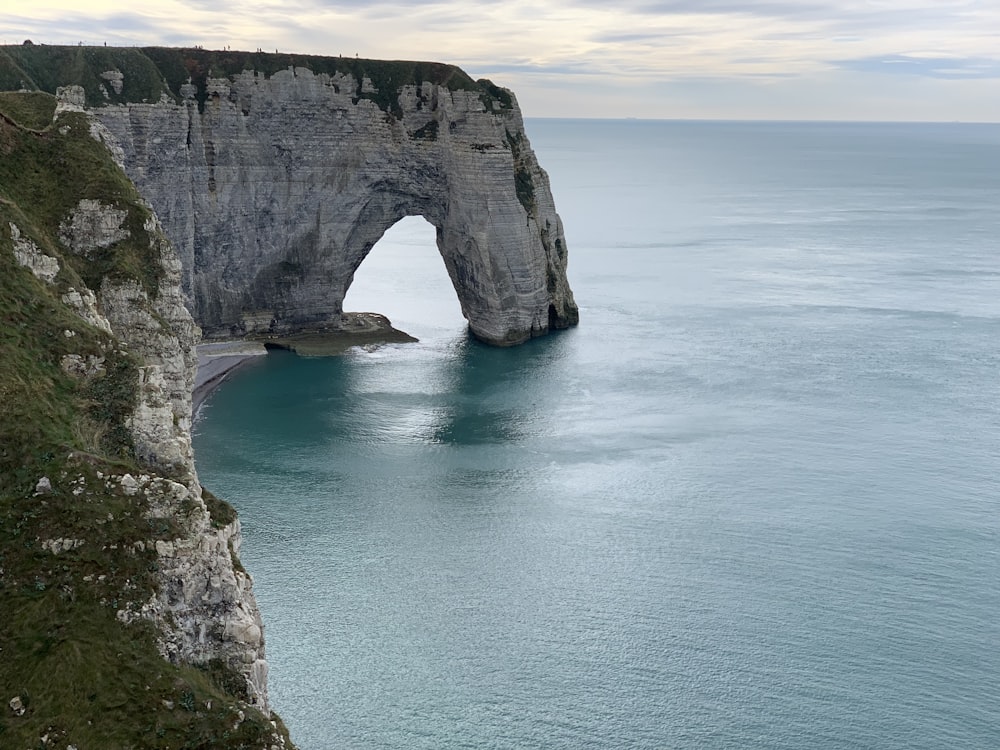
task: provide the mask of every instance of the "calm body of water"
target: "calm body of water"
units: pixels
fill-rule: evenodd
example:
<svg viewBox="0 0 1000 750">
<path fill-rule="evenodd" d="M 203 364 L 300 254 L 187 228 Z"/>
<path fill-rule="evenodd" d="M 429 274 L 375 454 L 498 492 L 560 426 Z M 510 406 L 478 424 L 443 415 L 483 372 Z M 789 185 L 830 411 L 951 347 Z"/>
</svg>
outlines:
<svg viewBox="0 0 1000 750">
<path fill-rule="evenodd" d="M 240 373 L 212 397 L 198 425 L 196 449 L 202 481 L 238 506 L 246 534 L 244 553 L 266 621 L 273 701 L 303 750 L 335 748 L 994 748 L 1000 738 L 1000 126 L 566 121 L 532 121 L 527 126 L 565 223 L 581 324 L 576 330 L 504 351 L 469 342 L 429 226 L 419 218 L 398 224 L 365 262 L 347 306 L 384 312 L 423 341 L 327 360 L 275 354 Z"/>
</svg>

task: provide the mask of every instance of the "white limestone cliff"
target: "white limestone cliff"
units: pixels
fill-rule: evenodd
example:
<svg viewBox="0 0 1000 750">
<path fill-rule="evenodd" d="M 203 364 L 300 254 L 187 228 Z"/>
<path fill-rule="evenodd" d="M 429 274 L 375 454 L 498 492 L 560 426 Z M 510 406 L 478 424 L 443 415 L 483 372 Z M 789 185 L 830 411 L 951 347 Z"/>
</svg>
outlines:
<svg viewBox="0 0 1000 750">
<path fill-rule="evenodd" d="M 267 77 L 250 69 L 230 77 L 208 78 L 202 90 L 191 84 L 179 87 L 183 100 L 106 105 L 92 110 L 120 147 L 125 169 L 156 210 L 183 263 L 183 287 L 192 299 L 194 316 L 209 338 L 263 332 L 286 332 L 305 327 L 339 327 L 344 296 L 360 263 L 384 232 L 403 216 L 422 215 L 436 227 L 438 246 L 473 334 L 490 343 L 506 345 L 577 323 L 578 313 L 566 276 L 566 242 L 547 179 L 529 145 L 518 104 L 510 92 L 492 87 L 498 96 L 426 82 L 387 93 L 394 104 L 389 112 L 359 93 L 379 92 L 369 79 L 359 82 L 349 74 L 317 74 L 304 67 L 291 67 Z"/>
<path fill-rule="evenodd" d="M 105 278 L 99 290 L 69 288 L 62 301 L 89 324 L 114 336 L 121 347 L 140 358 L 138 401 L 127 423 L 137 456 L 151 471 L 137 478 L 128 474 L 107 477 L 108 489 L 143 499 L 151 521 L 168 520 L 181 531 L 174 539 L 145 542 L 157 553 L 158 590 L 143 604 L 122 609 L 117 616 L 125 623 L 142 617 L 157 625 L 162 656 L 175 663 L 207 664 L 217 659 L 245 677 L 248 702 L 268 715 L 267 678 L 262 619 L 253 594 L 251 577 L 237 563 L 241 539 L 239 519 L 221 522 L 211 517 L 196 474 L 191 443 L 192 406 L 191 397 L 197 364 L 195 347 L 200 337 L 180 289 L 181 265 L 153 214 L 142 229 L 154 257 L 159 258 L 158 286 L 151 295 L 137 280 Z M 127 236 L 126 210 L 84 199 L 61 225 L 60 240 L 69 251 L 86 256 Z M 16 259 L 47 283 L 55 283 L 58 260 L 44 255 L 12 225 L 12 236 L 18 239 Z M 104 364 L 70 356 L 64 359 L 64 368 L 84 378 L 97 373 Z"/>
<path fill-rule="evenodd" d="M 123 349 L 140 359 L 137 405 L 126 421 L 137 456 L 149 469 L 148 474 L 103 476 L 107 491 L 141 500 L 151 521 L 165 520 L 173 536 L 136 542 L 144 553 L 156 551 L 156 593 L 123 603 L 116 616 L 126 623 L 142 618 L 157 625 L 160 653 L 174 663 L 223 663 L 244 677 L 248 703 L 269 712 L 263 627 L 249 577 L 238 564 L 239 520 L 213 517 L 195 472 L 191 446 L 191 393 L 196 365 L 197 320 L 211 336 L 342 326 L 342 301 L 357 268 L 382 234 L 403 216 L 422 215 L 436 227 L 438 246 L 473 334 L 490 343 L 506 345 L 577 323 L 578 314 L 566 276 L 566 242 L 546 176 L 530 148 L 515 97 L 491 85 L 455 87 L 427 81 L 382 91 L 368 77 L 291 67 L 269 76 L 249 70 L 178 87 L 179 98 L 157 94 L 148 102 L 126 103 L 131 70 L 102 70 L 101 107 L 77 84 L 60 89 L 57 113 L 89 112 L 89 135 L 106 146 L 155 211 L 144 225 L 128 221 L 123 205 L 85 197 L 53 228 L 62 256 L 46 255 L 11 222 L 10 233 L 16 259 L 46 284 L 58 286 L 58 298 L 88 324 L 114 338 L 113 350 Z M 146 241 L 155 268 L 109 274 L 92 286 L 60 272 L 60 262 L 99 259 L 117 244 Z M 104 375 L 104 357 L 83 350 L 60 357 L 62 370 L 83 380 Z M 52 555 L 76 548 L 78 539 L 61 538 L 45 542 Z"/>
</svg>

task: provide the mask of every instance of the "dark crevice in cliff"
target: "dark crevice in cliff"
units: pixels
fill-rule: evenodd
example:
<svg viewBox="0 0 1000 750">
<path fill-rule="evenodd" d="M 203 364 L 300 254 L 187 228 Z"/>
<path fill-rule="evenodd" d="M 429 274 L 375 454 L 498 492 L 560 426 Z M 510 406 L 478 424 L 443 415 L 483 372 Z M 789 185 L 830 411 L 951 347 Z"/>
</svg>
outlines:
<svg viewBox="0 0 1000 750">
<path fill-rule="evenodd" d="M 506 129 L 505 136 L 513 157 L 515 174 L 515 187 L 517 196 L 528 215 L 532 216 L 536 213 L 535 194 L 535 188 L 533 178 L 526 162 L 522 147 L 523 143 L 523 134 L 519 132 L 515 134 Z"/>
</svg>

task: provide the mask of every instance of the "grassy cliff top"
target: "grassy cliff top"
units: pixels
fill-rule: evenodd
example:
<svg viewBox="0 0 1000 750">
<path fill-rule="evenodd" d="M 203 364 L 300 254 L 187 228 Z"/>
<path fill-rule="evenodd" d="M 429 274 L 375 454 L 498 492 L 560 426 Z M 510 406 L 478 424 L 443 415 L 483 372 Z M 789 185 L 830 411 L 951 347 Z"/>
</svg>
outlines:
<svg viewBox="0 0 1000 750">
<path fill-rule="evenodd" d="M 396 95 L 403 86 L 430 83 L 456 90 L 473 91 L 493 103 L 486 108 L 492 111 L 511 108 L 510 93 L 485 79 L 476 82 L 457 66 L 433 62 L 391 61 L 285 53 L 158 47 L 132 48 L 25 44 L 0 46 L 0 91 L 35 90 L 54 94 L 59 86 L 78 85 L 84 87 L 88 106 L 158 101 L 164 95 L 179 101 L 181 86 L 189 82 L 197 86 L 202 102 L 207 79 L 228 77 L 249 70 L 268 76 L 291 67 L 306 68 L 317 74 L 344 74 L 353 76 L 358 82 L 358 98 L 372 98 L 386 112 L 393 111 Z M 121 91 L 116 91 L 110 78 L 103 75 L 111 71 L 122 72 Z M 361 83 L 367 77 L 378 91 L 374 94 L 362 94 Z"/>
</svg>

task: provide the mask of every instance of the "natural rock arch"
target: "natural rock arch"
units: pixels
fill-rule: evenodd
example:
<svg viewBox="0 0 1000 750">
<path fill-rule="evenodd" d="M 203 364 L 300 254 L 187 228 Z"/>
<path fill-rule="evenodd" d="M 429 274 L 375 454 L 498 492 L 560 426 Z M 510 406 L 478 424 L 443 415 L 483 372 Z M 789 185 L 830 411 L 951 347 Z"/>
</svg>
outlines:
<svg viewBox="0 0 1000 750">
<path fill-rule="evenodd" d="M 459 298 L 437 245 L 435 227 L 422 216 L 406 216 L 391 226 L 368 253 L 355 272 L 345 296 L 343 304 L 345 311 L 364 311 L 377 310 L 411 334 L 419 336 L 419 332 L 409 330 L 409 326 L 454 329 L 467 323 L 461 311 Z"/>
<path fill-rule="evenodd" d="M 474 334 L 490 343 L 507 344 L 515 343 L 548 330 L 548 299 L 539 299 L 538 272 L 531 267 L 532 254 L 517 251 L 519 247 L 496 247 L 503 238 L 494 236 L 500 231 L 501 222 L 487 211 L 475 212 L 473 217 L 446 210 L 448 199 L 447 191 L 439 186 L 438 202 L 432 205 L 422 196 L 409 196 L 409 201 L 403 200 L 400 192 L 393 190 L 373 193 L 354 222 L 343 249 L 347 270 L 343 289 L 338 295 L 341 306 L 358 269 L 385 233 L 405 217 L 419 216 L 434 227 L 436 244 L 462 311 Z"/>
<path fill-rule="evenodd" d="M 529 145 L 514 95 L 487 82 L 473 83 L 459 70 L 439 65 L 431 81 L 420 64 L 361 61 L 349 72 L 334 58 L 303 58 L 311 67 L 294 66 L 264 74 L 253 69 L 259 55 L 246 60 L 230 75 L 192 79 L 156 103 L 122 102 L 92 109 L 121 151 L 123 165 L 158 214 L 181 259 L 185 289 L 191 299 L 194 316 L 208 337 L 287 332 L 313 327 L 337 328 L 341 323 L 343 298 L 357 268 L 383 232 L 404 216 L 422 215 L 436 228 L 437 243 L 472 333 L 491 344 L 508 345 L 578 322 L 578 313 L 566 276 L 566 242 L 547 179 Z M 192 59 L 204 59 L 204 69 L 213 70 L 209 51 L 183 50 Z M 395 80 L 378 65 L 394 66 Z M 459 74 L 469 83 L 454 84 Z M 76 92 L 80 105 L 88 97 Z"/>
</svg>

